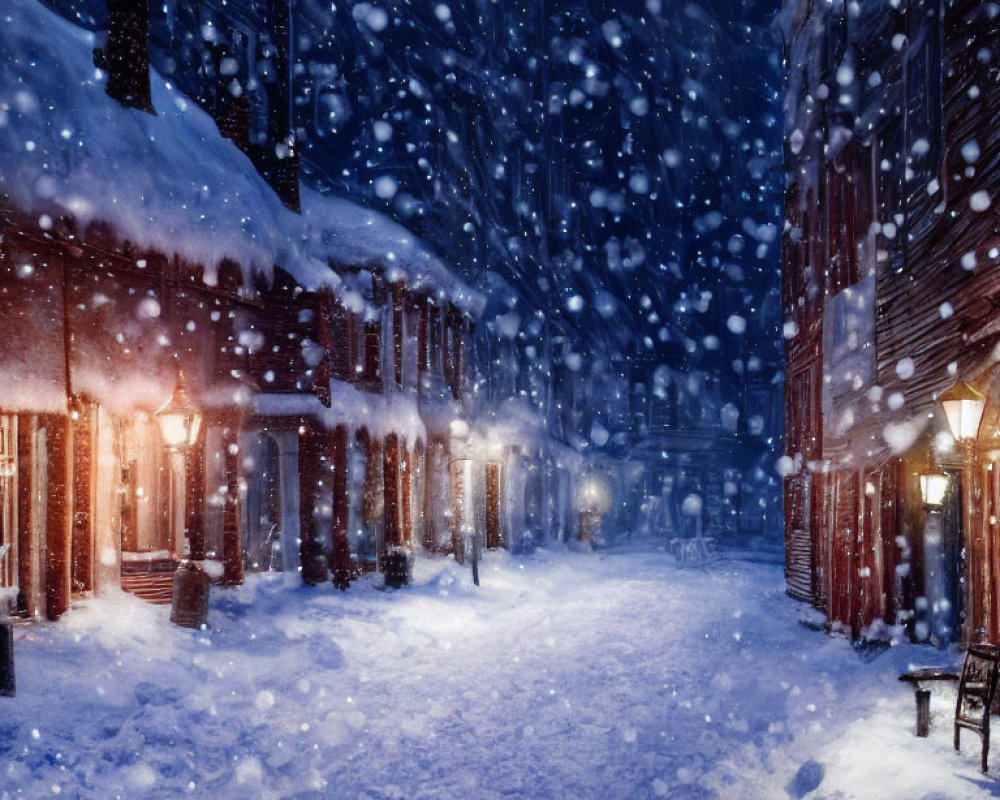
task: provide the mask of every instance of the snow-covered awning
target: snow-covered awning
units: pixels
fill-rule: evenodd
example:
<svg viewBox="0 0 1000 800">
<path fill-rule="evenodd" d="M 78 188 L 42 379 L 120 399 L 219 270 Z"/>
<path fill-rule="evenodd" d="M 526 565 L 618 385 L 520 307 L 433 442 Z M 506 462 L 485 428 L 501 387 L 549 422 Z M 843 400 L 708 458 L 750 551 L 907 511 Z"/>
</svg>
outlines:
<svg viewBox="0 0 1000 800">
<path fill-rule="evenodd" d="M 316 419 L 327 428 L 332 429 L 342 425 L 353 431 L 365 429 L 374 436 L 382 438 L 393 432 L 412 443 L 426 438 L 426 432 L 414 398 L 398 394 L 383 395 L 366 392 L 352 385 L 331 379 L 331 407 L 324 406 L 316 396 L 308 394 L 293 394 L 261 393 L 253 397 L 253 412 L 260 416 L 307 416 Z"/>
</svg>

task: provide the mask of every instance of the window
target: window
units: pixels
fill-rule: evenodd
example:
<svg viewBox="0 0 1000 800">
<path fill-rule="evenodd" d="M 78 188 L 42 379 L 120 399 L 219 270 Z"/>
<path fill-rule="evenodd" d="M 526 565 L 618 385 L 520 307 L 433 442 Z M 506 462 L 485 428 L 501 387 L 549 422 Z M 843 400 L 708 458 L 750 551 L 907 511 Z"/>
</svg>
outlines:
<svg viewBox="0 0 1000 800">
<path fill-rule="evenodd" d="M 428 369 L 435 373 L 440 373 L 441 369 L 442 337 L 442 319 L 443 315 L 440 307 L 431 303 L 429 313 L 429 339 L 428 346 L 429 350 L 428 363 Z"/>
<path fill-rule="evenodd" d="M 418 370 L 422 373 L 428 370 L 430 366 L 429 333 L 430 317 L 430 306 L 426 301 L 421 303 L 417 311 L 419 316 L 418 321 L 417 339 L 418 343 Z"/>
<path fill-rule="evenodd" d="M 334 305 L 330 314 L 330 335 L 332 342 L 331 365 L 333 378 L 343 381 L 350 380 L 352 371 L 351 348 L 350 343 L 351 331 L 348 312 L 339 305 Z"/>
<path fill-rule="evenodd" d="M 376 320 L 364 323 L 364 347 L 363 376 L 366 382 L 376 383 L 381 379 L 381 323 Z"/>
<path fill-rule="evenodd" d="M 856 171 L 858 161 L 854 142 L 850 142 L 834 159 L 827 176 L 829 227 L 829 240 L 827 293 L 832 295 L 857 282 L 858 276 L 857 250 L 856 209 L 857 180 Z"/>
</svg>

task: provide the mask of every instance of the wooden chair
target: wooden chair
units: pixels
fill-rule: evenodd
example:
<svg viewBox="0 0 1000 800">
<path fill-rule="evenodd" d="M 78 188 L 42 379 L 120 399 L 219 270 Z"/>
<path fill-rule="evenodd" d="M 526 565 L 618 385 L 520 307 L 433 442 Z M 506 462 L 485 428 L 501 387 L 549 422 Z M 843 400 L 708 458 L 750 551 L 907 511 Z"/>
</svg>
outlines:
<svg viewBox="0 0 1000 800">
<path fill-rule="evenodd" d="M 1000 675 L 1000 647 L 987 644 L 975 644 L 968 647 L 959 682 L 954 731 L 954 746 L 957 751 L 960 746 L 960 731 L 964 728 L 977 732 L 982 738 L 982 772 L 986 773 L 990 739 L 990 715 L 1000 710 L 996 708 L 998 675 Z"/>
</svg>

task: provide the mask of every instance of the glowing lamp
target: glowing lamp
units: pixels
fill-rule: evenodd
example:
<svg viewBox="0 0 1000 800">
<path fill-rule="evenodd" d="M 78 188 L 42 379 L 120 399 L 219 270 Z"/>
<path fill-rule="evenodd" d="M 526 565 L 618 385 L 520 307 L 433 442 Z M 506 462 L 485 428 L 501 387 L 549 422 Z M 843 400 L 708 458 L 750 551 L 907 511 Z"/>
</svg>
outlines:
<svg viewBox="0 0 1000 800">
<path fill-rule="evenodd" d="M 942 406 L 953 436 L 956 441 L 967 442 L 974 440 L 977 436 L 985 405 L 984 395 L 964 381 L 960 381 L 940 395 L 938 399 Z"/>
<path fill-rule="evenodd" d="M 578 505 L 581 512 L 603 515 L 609 511 L 611 506 L 611 497 L 609 489 L 604 482 L 596 478 L 589 478 L 582 483 L 578 495 Z"/>
<path fill-rule="evenodd" d="M 942 473 L 924 473 L 919 475 L 921 494 L 925 505 L 931 508 L 938 508 L 942 505 L 949 481 L 949 477 Z"/>
<path fill-rule="evenodd" d="M 180 371 L 174 392 L 169 402 L 156 415 L 164 444 L 170 449 L 179 450 L 192 446 L 197 440 L 202 420 L 202 415 L 187 390 L 183 372 Z"/>
</svg>

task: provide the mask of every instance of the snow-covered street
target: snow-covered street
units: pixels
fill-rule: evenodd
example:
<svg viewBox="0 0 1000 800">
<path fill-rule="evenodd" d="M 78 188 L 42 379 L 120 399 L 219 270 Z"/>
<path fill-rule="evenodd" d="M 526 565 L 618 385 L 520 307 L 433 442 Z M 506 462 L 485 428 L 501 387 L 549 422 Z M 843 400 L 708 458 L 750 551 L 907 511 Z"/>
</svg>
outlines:
<svg viewBox="0 0 1000 800">
<path fill-rule="evenodd" d="M 950 750 L 952 693 L 935 691 L 932 737 L 916 740 L 912 692 L 896 678 L 909 663 L 947 663 L 954 655 L 903 644 L 866 662 L 846 643 L 799 625 L 800 606 L 783 595 L 781 566 L 724 559 L 706 567 L 682 570 L 663 552 L 581 554 L 552 550 L 521 559 L 491 553 L 476 589 L 466 569 L 444 560 L 418 559 L 415 587 L 391 593 L 364 582 L 343 595 L 329 586 L 311 590 L 269 575 L 252 579 L 241 589 L 214 591 L 208 632 L 172 627 L 166 607 L 152 607 L 125 595 L 88 602 L 56 625 L 38 624 L 17 630 L 18 696 L 1 702 L 2 797 L 119 798 L 578 798 L 958 798 L 1000 794 L 996 778 L 978 773 L 978 739 L 970 733 L 960 755 Z"/>
</svg>

